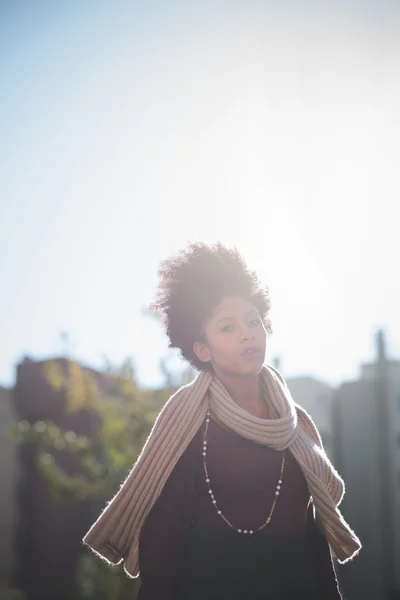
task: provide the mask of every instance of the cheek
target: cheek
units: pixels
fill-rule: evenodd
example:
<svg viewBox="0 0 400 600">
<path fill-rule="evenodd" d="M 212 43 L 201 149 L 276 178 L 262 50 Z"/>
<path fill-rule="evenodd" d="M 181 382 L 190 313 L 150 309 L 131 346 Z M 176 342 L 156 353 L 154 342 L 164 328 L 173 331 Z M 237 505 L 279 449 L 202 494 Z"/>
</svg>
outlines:
<svg viewBox="0 0 400 600">
<path fill-rule="evenodd" d="M 220 344 L 219 351 L 219 355 L 222 360 L 231 363 L 239 360 L 239 350 L 238 345 L 235 339 L 231 338 L 231 339 L 227 338 Z"/>
<path fill-rule="evenodd" d="M 217 360 L 221 360 L 228 359 L 234 352 L 234 347 L 233 340 L 229 340 L 229 336 L 223 337 L 222 335 L 221 337 L 213 340 L 212 346 L 210 346 L 210 350 L 213 357 Z"/>
<path fill-rule="evenodd" d="M 261 330 L 259 332 L 260 340 L 264 342 L 266 342 L 267 336 L 267 332 L 264 326 L 262 326 Z"/>
</svg>

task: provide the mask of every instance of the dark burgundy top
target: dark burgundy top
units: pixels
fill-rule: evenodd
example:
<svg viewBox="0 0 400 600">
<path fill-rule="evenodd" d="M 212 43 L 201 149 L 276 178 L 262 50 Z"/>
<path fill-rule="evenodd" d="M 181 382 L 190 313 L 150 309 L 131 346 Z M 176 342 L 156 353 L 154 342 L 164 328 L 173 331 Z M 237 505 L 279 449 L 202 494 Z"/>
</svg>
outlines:
<svg viewBox="0 0 400 600">
<path fill-rule="evenodd" d="M 176 600 L 181 597 L 181 582 L 186 578 L 205 582 L 209 573 L 211 559 L 215 574 L 223 573 L 224 562 L 234 546 L 239 557 L 240 570 L 246 578 L 246 560 L 251 561 L 253 570 L 259 553 L 268 554 L 269 548 L 276 549 L 265 563 L 276 573 L 277 565 L 273 566 L 273 559 L 285 563 L 284 573 L 296 577 L 289 560 L 303 570 L 304 550 L 299 550 L 298 558 L 293 559 L 294 548 L 300 543 L 307 544 L 308 568 L 312 570 L 318 595 L 314 596 L 326 600 L 341 600 L 328 543 L 314 521 L 310 496 L 303 473 L 290 451 L 285 450 L 285 465 L 280 492 L 270 524 L 260 532 L 251 536 L 233 532 L 217 513 L 209 494 L 203 467 L 202 444 L 203 428 L 201 428 L 185 451 L 168 480 L 160 496 L 147 518 L 141 533 L 139 546 L 140 556 L 141 586 L 138 600 Z M 212 420 L 208 430 L 207 464 L 213 492 L 222 512 L 236 528 L 254 530 L 264 523 L 272 506 L 281 466 L 282 453 L 245 439 Z M 205 544 L 205 552 L 188 552 L 192 544 Z M 195 556 L 195 566 L 187 564 L 189 553 Z M 235 570 L 234 559 L 229 557 L 231 569 Z M 191 598 L 196 596 L 188 594 L 184 598 Z M 264 561 L 262 569 L 265 578 Z M 217 552 L 216 547 L 224 549 Z"/>
</svg>

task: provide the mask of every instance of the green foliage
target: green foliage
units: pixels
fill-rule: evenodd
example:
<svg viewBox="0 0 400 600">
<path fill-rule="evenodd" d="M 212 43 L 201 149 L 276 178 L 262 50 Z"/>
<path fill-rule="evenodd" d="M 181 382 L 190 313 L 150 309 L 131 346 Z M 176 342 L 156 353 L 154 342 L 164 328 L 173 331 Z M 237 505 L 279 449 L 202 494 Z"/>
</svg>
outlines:
<svg viewBox="0 0 400 600">
<path fill-rule="evenodd" d="M 134 372 L 130 361 L 126 361 L 118 371 L 107 370 L 105 382 L 108 391 L 104 392 L 96 379 L 96 374 L 80 366 L 77 362 L 68 361 L 66 372 L 58 362 L 45 363 L 45 375 L 55 391 L 63 390 L 66 398 L 65 412 L 70 413 L 85 410 L 94 415 L 96 424 L 90 436 L 78 436 L 75 432 L 62 430 L 53 421 L 40 421 L 33 423 L 26 421 L 19 422 L 16 433 L 21 441 L 31 441 L 35 443 L 39 468 L 51 485 L 54 491 L 80 498 L 92 497 L 108 499 L 115 493 L 123 474 L 132 467 L 144 443 L 156 415 L 170 392 L 158 394 L 156 401 L 152 391 L 138 389 L 134 379 Z M 61 451 L 66 451 L 76 457 L 76 470 L 72 473 L 67 473 L 58 465 L 57 454 Z"/>
<path fill-rule="evenodd" d="M 82 554 L 78 570 L 77 577 L 79 584 L 79 600 L 135 600 L 139 587 L 139 579 L 132 580 L 125 575 L 120 568 L 114 567 L 110 567 L 105 563 L 88 552 Z"/>
<path fill-rule="evenodd" d="M 1 585 L 0 586 L 0 596 L 1 600 L 27 600 L 25 594 L 20 589 L 8 587 L 9 586 L 5 587 Z"/>
<path fill-rule="evenodd" d="M 25 420 L 18 423 L 16 433 L 21 442 L 30 443 L 35 450 L 38 468 L 49 483 L 54 496 L 60 501 L 66 501 L 70 498 L 90 498 L 107 501 L 114 495 L 122 481 L 135 462 L 161 406 L 173 391 L 170 387 L 156 391 L 139 389 L 136 383 L 134 369 L 131 361 L 127 359 L 119 369 L 113 369 L 109 364 L 102 375 L 86 369 L 74 361 L 68 361 L 66 370 L 59 362 L 48 362 L 45 366 L 45 376 L 55 391 L 64 394 L 66 400 L 65 413 L 88 411 L 93 415 L 94 426 L 89 436 L 80 436 L 72 431 L 64 431 L 50 420 L 31 423 Z M 73 595 L 74 600 L 134 600 L 138 584 L 136 580 L 129 579 L 119 567 L 110 567 L 85 548 L 82 553 L 77 575 L 77 587 Z M 74 468 L 67 471 L 62 468 L 59 456 L 65 451 L 74 457 Z M 184 374 L 185 382 L 190 379 L 190 375 Z"/>
</svg>

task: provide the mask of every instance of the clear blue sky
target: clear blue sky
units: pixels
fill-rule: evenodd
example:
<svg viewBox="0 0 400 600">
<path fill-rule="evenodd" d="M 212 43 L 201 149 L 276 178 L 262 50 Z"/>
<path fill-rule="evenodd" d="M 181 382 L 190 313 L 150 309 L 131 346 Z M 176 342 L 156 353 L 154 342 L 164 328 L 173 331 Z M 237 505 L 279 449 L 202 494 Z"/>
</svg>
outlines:
<svg viewBox="0 0 400 600">
<path fill-rule="evenodd" d="M 374 328 L 385 326 L 392 355 L 400 355 L 400 285 L 398 279 L 400 166 L 400 12 L 394 3 L 311 3 L 301 12 L 296 3 L 282 4 L 279 13 L 261 2 L 21 2 L 0 2 L 0 384 L 12 384 L 16 362 L 26 353 L 37 359 L 64 351 L 59 333 L 69 332 L 73 355 L 90 364 L 100 366 L 104 353 L 117 362 L 132 354 L 142 383 L 159 383 L 158 361 L 167 351 L 167 343 L 157 324 L 140 313 L 153 297 L 158 262 L 190 239 L 220 240 L 239 246 L 269 285 L 272 293 L 274 331 L 268 354 L 281 356 L 285 375 L 310 373 L 334 383 L 356 374 L 358 361 L 372 358 Z"/>
</svg>

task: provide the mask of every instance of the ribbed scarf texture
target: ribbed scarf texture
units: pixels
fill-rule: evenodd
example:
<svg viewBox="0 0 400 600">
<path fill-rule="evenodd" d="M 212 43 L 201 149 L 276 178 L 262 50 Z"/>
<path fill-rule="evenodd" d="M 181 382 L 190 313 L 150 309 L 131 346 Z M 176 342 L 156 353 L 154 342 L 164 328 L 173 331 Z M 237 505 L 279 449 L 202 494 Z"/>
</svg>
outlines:
<svg viewBox="0 0 400 600">
<path fill-rule="evenodd" d="M 321 438 L 310 416 L 299 406 L 295 404 L 281 374 L 270 366 L 264 366 L 261 375 L 263 396 L 271 414 L 272 419 L 264 419 L 253 416 L 237 405 L 218 379 L 209 372 L 203 372 L 190 384 L 179 389 L 168 401 L 159 414 L 149 436 L 135 465 L 117 493 L 85 536 L 83 540 L 94 552 L 111 564 L 117 564 L 123 560 L 127 576 L 135 577 L 139 576 L 139 536 L 145 520 L 179 459 L 205 420 L 208 407 L 219 422 L 245 438 L 279 451 L 289 449 L 302 469 L 314 506 L 317 519 L 339 563 L 345 563 L 356 555 L 361 547 L 359 539 L 346 522 L 338 509 L 344 493 L 344 483 L 330 462 L 322 446 Z"/>
</svg>

